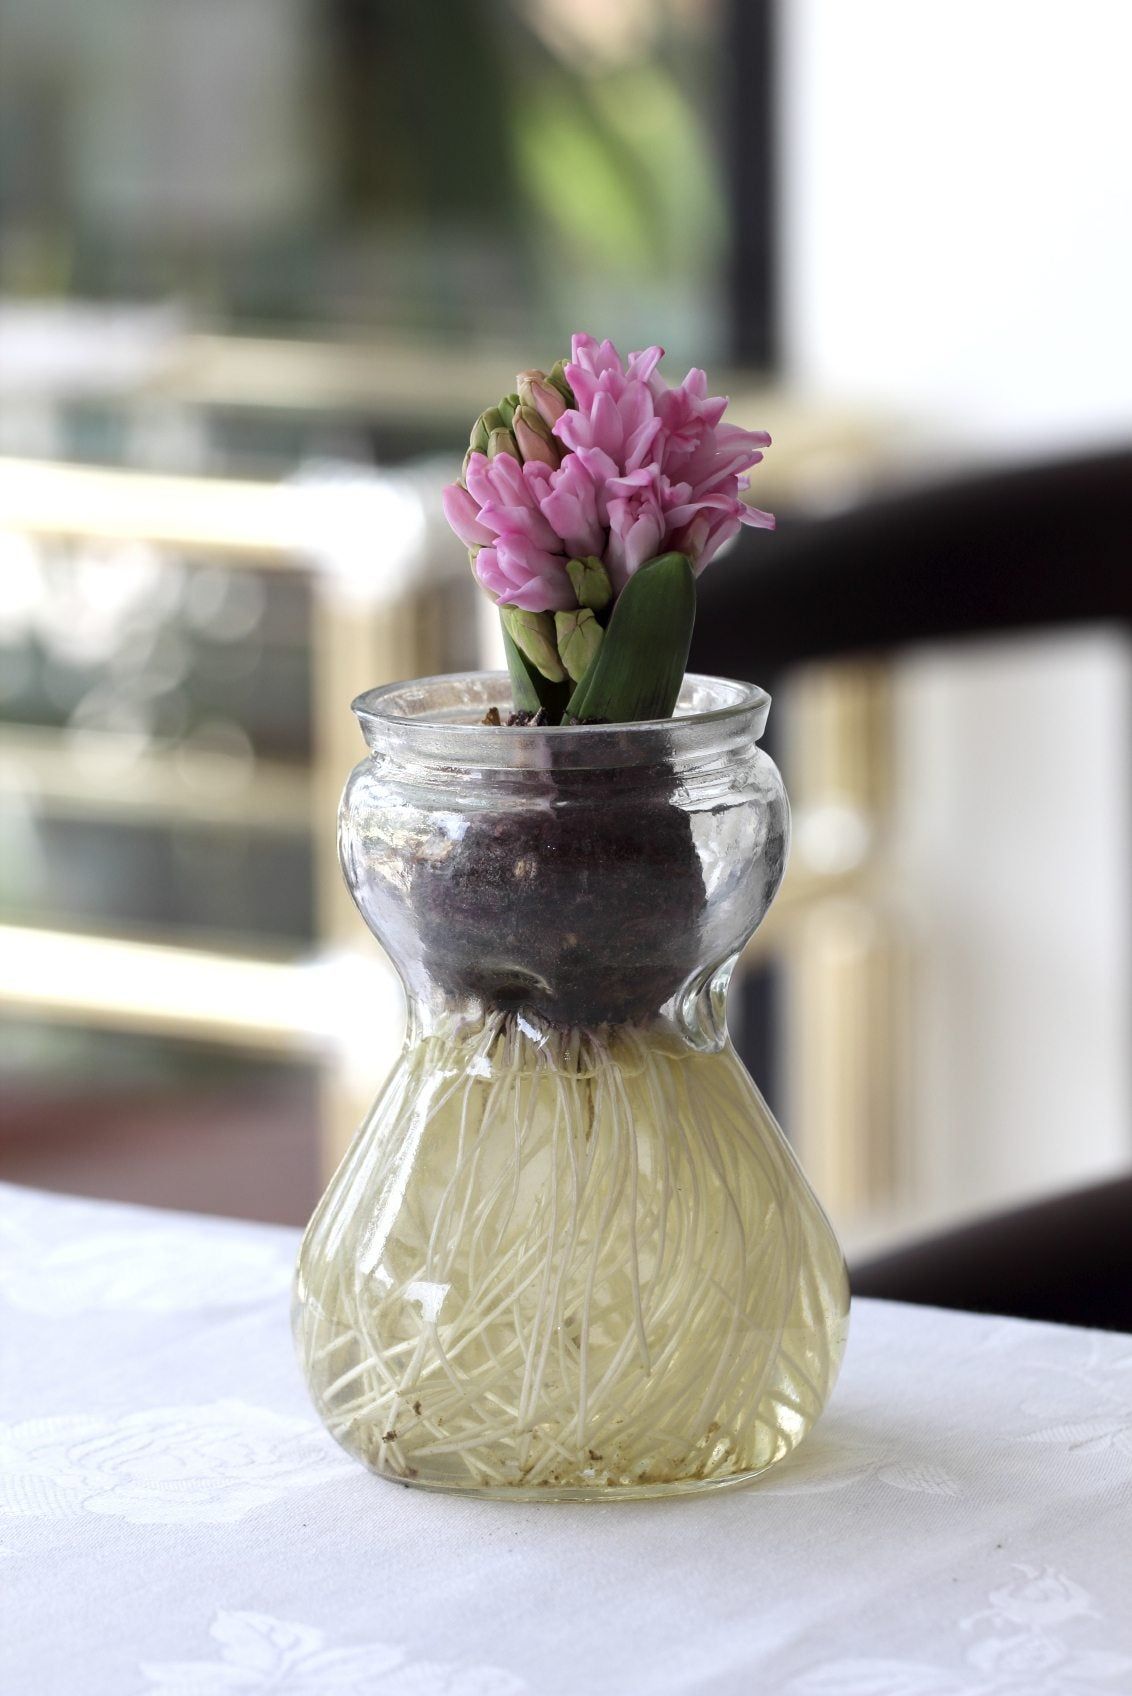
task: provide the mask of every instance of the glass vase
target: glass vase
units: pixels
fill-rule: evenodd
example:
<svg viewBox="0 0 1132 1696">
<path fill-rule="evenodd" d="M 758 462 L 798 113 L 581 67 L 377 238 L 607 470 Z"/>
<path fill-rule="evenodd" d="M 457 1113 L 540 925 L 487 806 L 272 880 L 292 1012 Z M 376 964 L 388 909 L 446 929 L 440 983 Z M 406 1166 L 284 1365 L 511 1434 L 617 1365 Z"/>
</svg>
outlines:
<svg viewBox="0 0 1132 1696">
<path fill-rule="evenodd" d="M 673 720 L 610 726 L 498 728 L 482 723 L 488 709 L 510 710 L 506 677 L 471 673 L 372 691 L 354 703 L 370 751 L 347 782 L 340 815 L 341 864 L 358 908 L 398 968 L 409 1004 L 403 1055 L 314 1214 L 300 1250 L 293 1307 L 297 1346 L 316 1408 L 334 1438 L 375 1472 L 405 1484 L 513 1499 L 605 1499 L 698 1490 L 745 1482 L 786 1456 L 818 1418 L 836 1377 L 848 1324 L 848 1283 L 836 1239 L 773 1117 L 728 1040 L 724 1000 L 735 959 L 768 909 L 785 871 L 790 815 L 778 770 L 758 745 L 770 698 L 748 685 L 689 676 Z"/>
</svg>

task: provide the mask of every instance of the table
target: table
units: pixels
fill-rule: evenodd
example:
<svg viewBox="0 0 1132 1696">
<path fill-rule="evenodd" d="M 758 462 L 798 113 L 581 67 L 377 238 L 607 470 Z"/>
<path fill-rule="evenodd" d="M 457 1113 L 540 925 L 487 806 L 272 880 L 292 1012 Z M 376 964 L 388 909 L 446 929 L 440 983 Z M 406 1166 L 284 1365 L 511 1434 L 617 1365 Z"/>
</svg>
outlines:
<svg viewBox="0 0 1132 1696">
<path fill-rule="evenodd" d="M 796 1455 L 754 1487 L 697 1499 L 590 1506 L 481 1503 L 402 1489 L 360 1471 L 316 1425 L 292 1354 L 287 1311 L 295 1231 L 55 1197 L 0 1185 L 0 1689 L 8 1696 L 732 1696 L 1122 1696 L 1132 1691 L 1132 1337 L 860 1301 L 841 1381 L 823 1423 Z"/>
</svg>

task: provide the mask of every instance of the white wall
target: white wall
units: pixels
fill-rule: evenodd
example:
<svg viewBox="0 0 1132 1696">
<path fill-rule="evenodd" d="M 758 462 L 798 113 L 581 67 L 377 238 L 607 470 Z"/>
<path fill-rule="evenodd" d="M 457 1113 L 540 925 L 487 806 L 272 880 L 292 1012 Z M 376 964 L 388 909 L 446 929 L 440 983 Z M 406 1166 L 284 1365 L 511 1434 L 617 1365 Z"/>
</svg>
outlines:
<svg viewBox="0 0 1132 1696">
<path fill-rule="evenodd" d="M 784 0 L 783 271 L 788 373 L 805 393 L 907 418 L 910 440 L 932 439 L 975 460 L 1062 453 L 1132 437 L 1132 2 L 1096 0 Z M 1132 657 L 1115 637 L 1097 634 L 941 649 L 899 663 L 900 849 L 910 908 L 921 915 L 916 986 L 913 1120 L 906 1134 L 918 1152 L 918 1206 L 957 1214 L 1090 1177 L 1132 1160 L 1132 901 L 1128 885 L 1132 856 Z"/>
<path fill-rule="evenodd" d="M 1127 644 L 1113 635 L 1086 633 L 933 650 L 898 664 L 896 698 L 898 838 L 902 886 L 915 919 L 914 1049 L 910 1071 L 914 1191 L 929 1212 L 962 1213 L 1088 1180 L 1132 1162 L 1132 1077 L 1129 1064 L 1132 819 L 1132 687 Z"/>
<path fill-rule="evenodd" d="M 1109 437 L 1132 430 L 1132 218 L 1128 204 L 1132 174 L 1132 4 L 1118 0 L 786 0 L 784 10 L 784 288 L 788 366 L 801 385 L 820 394 L 875 402 L 935 420 L 989 449 L 1002 452 Z"/>
</svg>

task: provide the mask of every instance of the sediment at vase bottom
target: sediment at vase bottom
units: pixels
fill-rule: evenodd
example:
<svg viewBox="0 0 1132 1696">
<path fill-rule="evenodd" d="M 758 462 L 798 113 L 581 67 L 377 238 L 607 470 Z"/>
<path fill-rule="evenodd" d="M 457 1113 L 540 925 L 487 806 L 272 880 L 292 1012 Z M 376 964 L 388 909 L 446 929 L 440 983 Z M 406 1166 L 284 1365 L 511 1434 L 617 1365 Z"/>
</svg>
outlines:
<svg viewBox="0 0 1132 1696">
<path fill-rule="evenodd" d="M 363 1462 L 375 1476 L 403 1488 L 447 1495 L 469 1496 L 484 1500 L 529 1503 L 583 1503 L 621 1501 L 645 1501 L 671 1497 L 694 1496 L 744 1488 L 769 1473 L 778 1462 L 769 1462 L 761 1468 L 703 1479 L 692 1478 L 638 1485 L 608 1485 L 570 1484 L 539 1486 L 486 1486 L 462 1482 L 440 1482 L 418 1476 L 408 1477 L 379 1469 Z"/>
<path fill-rule="evenodd" d="M 752 1478 L 789 1453 L 818 1417 L 833 1385 L 845 1337 L 848 1297 L 841 1251 L 771 1117 L 732 1050 L 701 1054 L 664 1026 L 561 1032 L 503 1013 L 464 1026 L 455 1021 L 410 1050 L 304 1238 L 296 1284 L 295 1333 L 315 1404 L 330 1431 L 345 1448 L 381 1476 L 427 1488 L 536 1499 L 599 1499 L 715 1487 Z"/>
</svg>

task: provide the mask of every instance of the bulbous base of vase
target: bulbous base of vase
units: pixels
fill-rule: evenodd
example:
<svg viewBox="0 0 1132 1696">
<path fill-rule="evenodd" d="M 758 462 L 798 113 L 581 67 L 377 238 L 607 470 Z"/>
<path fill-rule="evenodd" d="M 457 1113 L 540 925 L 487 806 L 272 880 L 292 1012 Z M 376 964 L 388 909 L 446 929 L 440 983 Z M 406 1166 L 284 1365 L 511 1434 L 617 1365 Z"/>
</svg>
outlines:
<svg viewBox="0 0 1132 1696">
<path fill-rule="evenodd" d="M 454 1020 L 409 1049 L 303 1239 L 296 1284 L 295 1334 L 315 1405 L 333 1436 L 371 1470 L 407 1485 L 510 1499 L 599 1500 L 680 1493 L 745 1483 L 790 1453 L 820 1415 L 836 1377 L 846 1334 L 849 1290 L 837 1242 L 765 1104 L 730 1047 L 703 1053 L 664 1023 L 563 1031 L 512 1013 L 491 1013 L 473 1022 Z"/>
</svg>

